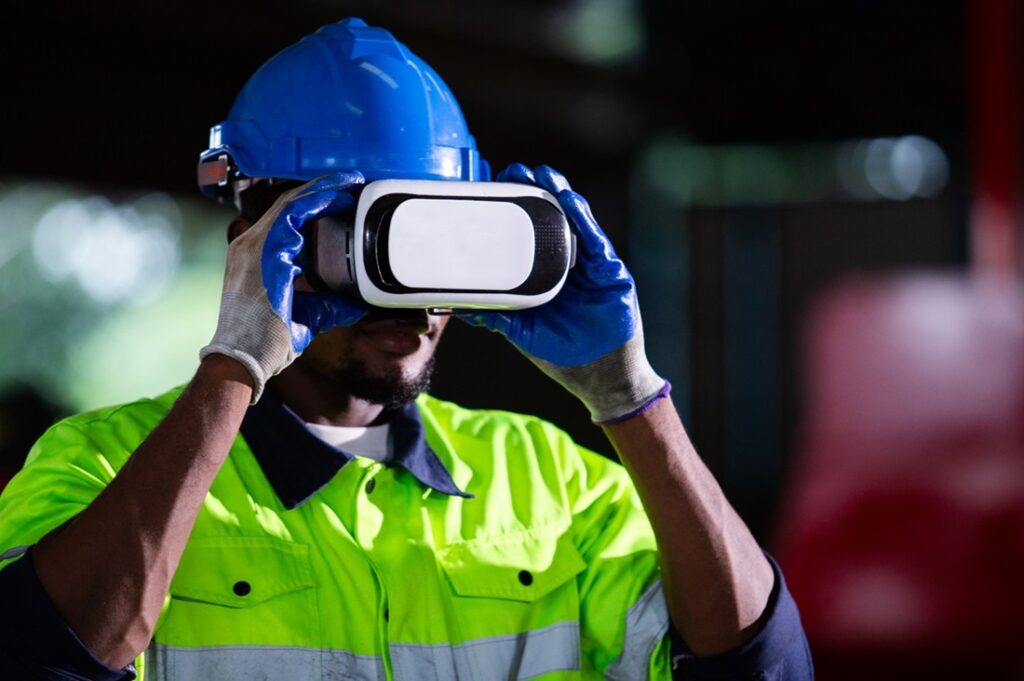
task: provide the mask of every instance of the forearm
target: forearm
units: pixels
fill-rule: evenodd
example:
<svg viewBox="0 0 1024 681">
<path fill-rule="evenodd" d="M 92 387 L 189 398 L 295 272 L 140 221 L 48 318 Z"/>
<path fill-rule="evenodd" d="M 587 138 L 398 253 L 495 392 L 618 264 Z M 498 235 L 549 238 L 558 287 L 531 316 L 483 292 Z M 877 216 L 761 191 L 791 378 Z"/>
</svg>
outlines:
<svg viewBox="0 0 1024 681">
<path fill-rule="evenodd" d="M 720 488 L 695 451 L 670 400 L 662 399 L 646 412 L 618 424 L 606 426 L 605 431 L 633 479 L 653 527 L 662 563 L 662 576 L 671 617 L 680 634 L 696 655 L 708 655 L 731 650 L 755 635 L 775 578 L 757 542 L 723 495 Z"/>
<path fill-rule="evenodd" d="M 238 363 L 219 355 L 212 355 L 203 361 L 194 379 L 159 426 L 143 442 L 104 491 L 67 525 L 54 531 L 37 544 L 32 557 L 38 578 L 67 624 L 99 659 L 118 668 L 130 662 L 148 644 L 171 580 L 202 503 L 235 438 L 251 396 L 251 378 Z"/>
</svg>

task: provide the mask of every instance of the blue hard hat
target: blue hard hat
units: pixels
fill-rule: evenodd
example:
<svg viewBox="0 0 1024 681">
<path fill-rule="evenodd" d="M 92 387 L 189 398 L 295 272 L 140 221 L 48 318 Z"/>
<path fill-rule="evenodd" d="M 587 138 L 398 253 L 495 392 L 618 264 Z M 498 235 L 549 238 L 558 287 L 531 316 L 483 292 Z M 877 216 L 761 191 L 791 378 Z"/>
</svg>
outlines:
<svg viewBox="0 0 1024 681">
<path fill-rule="evenodd" d="M 368 26 L 362 19 L 351 18 L 323 27 L 271 58 L 251 77 L 237 97 L 226 120 L 211 127 L 209 148 L 200 155 L 199 184 L 204 193 L 213 197 L 229 198 L 231 180 L 245 177 L 307 180 L 341 169 L 359 169 L 368 180 L 387 178 L 473 180 L 489 180 L 489 166 L 480 156 L 455 97 L 435 71 L 383 28 Z"/>
</svg>

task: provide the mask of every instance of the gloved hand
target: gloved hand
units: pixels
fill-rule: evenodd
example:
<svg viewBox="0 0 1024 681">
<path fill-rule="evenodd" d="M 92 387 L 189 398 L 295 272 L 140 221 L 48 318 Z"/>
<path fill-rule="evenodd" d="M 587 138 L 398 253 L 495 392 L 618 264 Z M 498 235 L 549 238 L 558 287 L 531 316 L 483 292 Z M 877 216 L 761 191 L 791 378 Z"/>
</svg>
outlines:
<svg viewBox="0 0 1024 681">
<path fill-rule="evenodd" d="M 605 424 L 617 422 L 639 413 L 670 392 L 670 385 L 655 373 L 646 357 L 635 285 L 632 277 L 592 215 L 586 200 L 571 189 L 567 180 L 549 166 L 540 166 L 533 171 L 521 164 L 513 164 L 499 174 L 496 180 L 535 185 L 545 189 L 555 196 L 577 236 L 577 260 L 562 289 L 554 299 L 542 306 L 514 311 L 475 311 L 458 313 L 459 317 L 473 325 L 484 326 L 505 336 L 543 371 L 579 398 L 589 410 L 594 423 Z"/>
<path fill-rule="evenodd" d="M 355 202 L 349 190 L 363 184 L 364 178 L 360 172 L 340 172 L 319 178 L 283 194 L 266 214 L 230 243 L 217 329 L 211 342 L 200 351 L 200 358 L 215 353 L 232 357 L 244 365 L 254 379 L 253 404 L 258 400 L 268 379 L 288 366 L 309 344 L 316 335 L 332 327 L 352 325 L 366 313 L 366 305 L 361 301 L 331 294 L 294 291 L 294 281 L 302 272 L 297 261 L 303 246 L 302 226 L 311 219 L 349 209 Z"/>
</svg>

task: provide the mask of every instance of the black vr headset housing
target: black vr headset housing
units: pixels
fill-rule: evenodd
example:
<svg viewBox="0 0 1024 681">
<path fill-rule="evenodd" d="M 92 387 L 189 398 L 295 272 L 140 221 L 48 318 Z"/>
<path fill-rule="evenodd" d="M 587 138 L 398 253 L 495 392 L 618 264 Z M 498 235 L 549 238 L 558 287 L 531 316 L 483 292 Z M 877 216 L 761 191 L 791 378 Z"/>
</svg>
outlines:
<svg viewBox="0 0 1024 681">
<path fill-rule="evenodd" d="M 512 183 L 416 180 L 380 180 L 367 184 L 359 195 L 354 215 L 325 217 L 315 221 L 307 233 L 309 261 L 321 287 L 338 293 L 356 293 L 367 303 L 378 307 L 445 309 L 521 309 L 540 305 L 552 299 L 561 288 L 575 257 L 575 237 L 554 196 L 542 188 Z"/>
</svg>

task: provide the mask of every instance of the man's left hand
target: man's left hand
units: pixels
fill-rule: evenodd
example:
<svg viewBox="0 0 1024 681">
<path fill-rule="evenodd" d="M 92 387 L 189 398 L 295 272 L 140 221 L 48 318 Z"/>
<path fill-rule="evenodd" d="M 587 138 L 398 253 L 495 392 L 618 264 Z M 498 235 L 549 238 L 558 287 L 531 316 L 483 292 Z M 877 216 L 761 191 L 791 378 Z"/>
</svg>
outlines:
<svg viewBox="0 0 1024 681">
<path fill-rule="evenodd" d="M 539 186 L 554 195 L 577 236 L 577 263 L 570 270 L 563 288 L 553 300 L 539 307 L 515 311 L 477 311 L 458 313 L 459 317 L 471 324 L 486 327 L 505 336 L 543 371 L 583 401 L 596 424 L 613 423 L 636 414 L 657 399 L 668 394 L 669 386 L 650 366 L 644 350 L 642 327 L 634 280 L 594 218 L 585 199 L 572 190 L 564 176 L 546 165 L 532 170 L 521 164 L 513 164 L 499 174 L 496 180 Z"/>
</svg>

